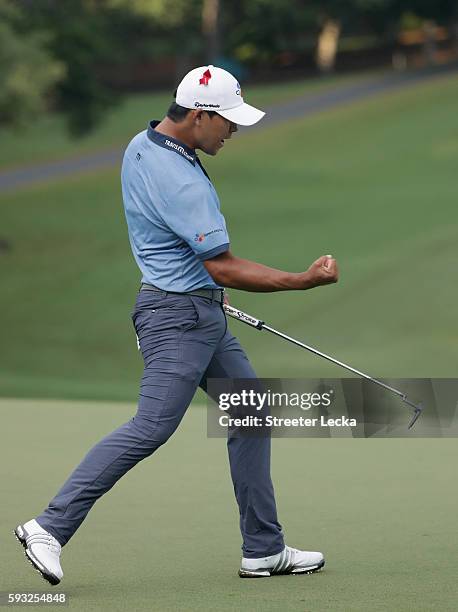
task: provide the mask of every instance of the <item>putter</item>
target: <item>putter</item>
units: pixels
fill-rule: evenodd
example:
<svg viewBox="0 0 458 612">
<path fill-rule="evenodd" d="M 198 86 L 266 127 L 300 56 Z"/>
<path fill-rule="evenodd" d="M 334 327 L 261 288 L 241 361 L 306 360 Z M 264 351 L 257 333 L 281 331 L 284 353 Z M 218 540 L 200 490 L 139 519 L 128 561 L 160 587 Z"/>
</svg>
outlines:
<svg viewBox="0 0 458 612">
<path fill-rule="evenodd" d="M 405 403 L 414 408 L 414 412 L 407 429 L 411 429 L 421 414 L 423 407 L 421 403 L 416 404 L 409 400 L 403 392 L 384 383 L 320 351 L 287 335 L 280 332 L 265 324 L 265 322 L 255 318 L 250 315 L 227 304 L 223 304 L 226 314 L 233 318 L 243 322 L 259 330 L 265 330 L 315 354 L 358 375 L 372 382 L 397 395 Z"/>
</svg>

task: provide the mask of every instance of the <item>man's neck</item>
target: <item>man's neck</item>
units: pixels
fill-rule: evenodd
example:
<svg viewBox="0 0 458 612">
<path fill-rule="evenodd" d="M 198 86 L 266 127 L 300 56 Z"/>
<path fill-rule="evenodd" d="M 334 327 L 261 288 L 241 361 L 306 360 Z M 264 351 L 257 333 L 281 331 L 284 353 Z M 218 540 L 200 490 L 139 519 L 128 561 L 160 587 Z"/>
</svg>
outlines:
<svg viewBox="0 0 458 612">
<path fill-rule="evenodd" d="M 169 136 L 183 143 L 192 149 L 195 149 L 195 144 L 192 138 L 189 133 L 189 128 L 186 126 L 184 121 L 183 124 L 177 124 L 167 117 L 165 117 L 154 129 L 158 132 L 165 135 Z"/>
</svg>

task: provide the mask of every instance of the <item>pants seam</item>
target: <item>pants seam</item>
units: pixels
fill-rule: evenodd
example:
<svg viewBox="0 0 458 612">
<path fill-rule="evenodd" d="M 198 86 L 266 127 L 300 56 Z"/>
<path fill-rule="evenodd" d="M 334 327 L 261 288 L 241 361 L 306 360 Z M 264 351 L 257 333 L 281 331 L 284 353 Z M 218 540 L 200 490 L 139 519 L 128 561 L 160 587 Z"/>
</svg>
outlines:
<svg viewBox="0 0 458 612">
<path fill-rule="evenodd" d="M 85 491 L 101 478 L 108 468 L 110 467 L 127 453 L 131 451 L 144 442 L 151 436 L 153 432 L 148 432 L 150 433 L 128 449 L 124 451 L 114 459 L 112 460 L 96 478 L 81 491 L 78 491 L 68 503 L 63 516 L 64 518 L 70 506 L 78 495 Z M 186 330 L 182 330 L 177 341 L 177 349 L 178 363 L 182 363 L 183 359 L 182 348 L 183 344 L 182 340 Z M 172 384 L 170 384 L 167 391 L 167 394 L 163 401 L 164 409 L 169 400 Z M 157 428 L 159 420 L 154 421 L 154 428 Z M 199 317 L 198 311 L 197 313 Z"/>
</svg>

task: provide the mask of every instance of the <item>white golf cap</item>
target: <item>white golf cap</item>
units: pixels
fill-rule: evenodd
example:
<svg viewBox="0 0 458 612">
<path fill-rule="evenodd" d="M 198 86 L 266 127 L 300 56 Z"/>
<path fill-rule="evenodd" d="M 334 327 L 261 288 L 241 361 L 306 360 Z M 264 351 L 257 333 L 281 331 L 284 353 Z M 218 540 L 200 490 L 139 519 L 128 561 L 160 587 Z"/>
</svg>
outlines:
<svg viewBox="0 0 458 612">
<path fill-rule="evenodd" d="M 241 87 L 236 78 L 224 69 L 210 65 L 196 68 L 187 73 L 178 86 L 175 103 L 186 108 L 214 111 L 225 118 L 234 123 L 244 126 L 252 125 L 259 121 L 266 113 L 244 102 L 242 95 Z"/>
</svg>

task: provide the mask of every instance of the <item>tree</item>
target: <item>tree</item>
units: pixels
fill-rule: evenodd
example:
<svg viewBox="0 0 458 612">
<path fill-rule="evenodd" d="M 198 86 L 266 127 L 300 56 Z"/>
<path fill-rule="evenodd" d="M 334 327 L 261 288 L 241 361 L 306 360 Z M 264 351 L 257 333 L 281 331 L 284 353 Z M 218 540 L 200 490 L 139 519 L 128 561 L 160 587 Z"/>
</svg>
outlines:
<svg viewBox="0 0 458 612">
<path fill-rule="evenodd" d="M 207 63 L 211 64 L 215 63 L 221 52 L 220 25 L 220 0 L 203 0 L 202 15 L 202 32 L 206 40 L 206 49 Z"/>
<path fill-rule="evenodd" d="M 46 110 L 48 98 L 53 87 L 65 77 L 65 67 L 62 62 L 55 60 L 46 48 L 48 41 L 46 33 L 39 31 L 26 35 L 19 30 L 18 25 L 23 17 L 20 10 L 5 0 L 0 0 L 0 123 L 15 126 L 25 125 L 27 121 Z"/>
<path fill-rule="evenodd" d="M 107 9 L 104 2 L 92 2 L 84 0 L 42 0 L 38 3 L 30 0 L 18 0 L 28 18 L 22 22 L 23 32 L 32 37 L 36 31 L 46 31 L 48 35 L 47 49 L 49 53 L 65 66 L 65 76 L 56 85 L 56 99 L 58 106 L 67 116 L 69 129 L 75 135 L 81 135 L 91 130 L 101 119 L 106 111 L 119 101 L 120 97 L 109 87 L 100 74 L 100 67 L 109 62 L 120 62 L 121 50 L 116 45 L 117 33 L 128 26 L 128 20 L 122 20 L 126 15 Z"/>
<path fill-rule="evenodd" d="M 69 126 L 73 134 L 78 135 L 90 131 L 104 116 L 109 109 L 120 101 L 121 95 L 112 84 L 109 75 L 115 70 L 128 70 L 132 64 L 153 58 L 180 55 L 185 56 L 199 50 L 200 36 L 201 2 L 191 2 L 185 0 L 83 0 L 18 0 L 27 10 L 29 30 L 46 29 L 50 34 L 49 51 L 67 67 L 66 77 L 58 84 L 57 91 L 59 107 L 67 114 Z M 187 66 L 184 58 L 182 64 Z"/>
</svg>

